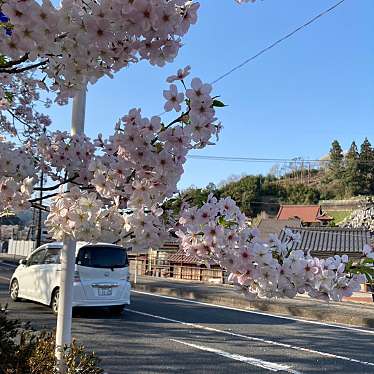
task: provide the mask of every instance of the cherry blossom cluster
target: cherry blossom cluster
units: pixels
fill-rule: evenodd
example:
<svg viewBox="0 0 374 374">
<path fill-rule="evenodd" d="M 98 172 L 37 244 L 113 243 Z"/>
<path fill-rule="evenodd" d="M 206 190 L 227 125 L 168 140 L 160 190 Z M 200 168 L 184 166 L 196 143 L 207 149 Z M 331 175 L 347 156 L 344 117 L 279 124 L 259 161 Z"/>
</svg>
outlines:
<svg viewBox="0 0 374 374">
<path fill-rule="evenodd" d="M 25 210 L 31 207 L 29 200 L 32 194 L 35 182 L 35 178 L 28 177 L 20 182 L 16 182 L 14 178 L 6 177 L 0 177 L 0 191 L 1 195 L 0 206 L 0 216 L 5 215 L 9 212 L 13 213 Z"/>
<path fill-rule="evenodd" d="M 95 142 L 104 150 L 105 155 L 94 160 L 90 167 L 94 174 L 93 184 L 103 197 L 108 197 L 116 191 L 128 201 L 127 207 L 149 206 L 150 201 L 161 202 L 176 192 L 176 185 L 183 172 L 183 167 L 188 151 L 195 148 L 202 148 L 211 142 L 212 135 L 217 137 L 222 127 L 216 121 L 213 101 L 209 94 L 212 86 L 201 83 L 200 79 L 194 78 L 191 85 L 197 89 L 187 89 L 187 95 L 190 90 L 195 96 L 203 86 L 207 91 L 202 100 L 209 104 L 209 108 L 197 114 L 192 105 L 193 100 L 187 102 L 186 107 L 179 117 L 168 125 L 163 124 L 160 117 L 156 116 L 150 118 L 142 117 L 140 109 L 132 109 L 116 124 L 116 133 L 105 142 L 100 136 Z M 172 97 L 167 96 L 170 91 L 164 91 L 164 96 L 168 97 L 167 102 L 174 102 Z M 185 101 L 180 101 L 178 111 L 180 112 Z M 125 187 L 130 183 L 131 187 Z"/>
<path fill-rule="evenodd" d="M 37 139 L 36 146 L 37 153 L 42 161 L 41 163 L 43 170 L 49 174 L 53 179 L 57 179 L 55 175 L 59 175 L 62 170 L 67 175 L 73 176 L 76 175 L 75 182 L 86 185 L 92 176 L 88 169 L 89 164 L 94 155 L 96 148 L 89 138 L 83 134 L 81 135 L 71 135 L 67 132 L 56 131 L 50 134 L 43 134 Z"/>
<path fill-rule="evenodd" d="M 14 75 L 0 73 L 0 129 L 3 133 L 7 133 L 13 136 L 26 136 L 30 135 L 34 136 L 42 131 L 51 124 L 50 118 L 46 115 L 39 112 L 36 108 L 36 103 L 45 107 L 49 107 L 51 101 L 47 98 L 42 101 L 42 93 L 46 88 L 45 84 L 40 80 L 34 78 L 32 72 L 24 72 Z M 16 123 L 22 126 L 23 131 L 18 131 L 15 125 Z"/>
<path fill-rule="evenodd" d="M 366 244 L 364 247 L 363 252 L 366 257 L 370 259 L 373 259 L 374 261 L 374 249 L 372 245 Z"/>
<path fill-rule="evenodd" d="M 245 217 L 230 197 L 218 201 L 213 196 L 209 196 L 208 202 L 200 208 L 190 208 L 183 212 L 179 222 L 182 227 L 177 233 L 181 240 L 181 246 L 187 255 L 197 256 L 203 262 L 208 264 L 217 263 L 230 273 L 229 280 L 236 285 L 238 290 L 252 300 L 258 298 L 278 298 L 285 297 L 292 298 L 299 294 L 306 293 L 313 298 L 339 301 L 360 289 L 360 284 L 365 281 L 365 276 L 358 274 L 351 276 L 347 271 L 351 265 L 346 255 L 332 257 L 325 259 L 316 258 L 301 250 L 291 250 L 291 244 L 300 240 L 299 234 L 295 234 L 290 230 L 286 230 L 287 240 L 281 242 L 276 235 L 271 235 L 268 242 L 260 240 L 258 229 L 251 229 L 247 226 Z"/>
<path fill-rule="evenodd" d="M 132 213 L 124 210 L 115 205 L 107 207 L 96 192 L 82 191 L 77 187 L 73 187 L 67 192 L 63 192 L 52 198 L 53 202 L 50 206 L 50 212 L 45 224 L 48 229 L 50 234 L 57 240 L 63 240 L 70 238 L 81 241 L 94 242 L 102 241 L 107 242 L 115 242 L 127 246 L 131 245 L 132 249 L 148 249 L 151 243 L 159 243 L 166 239 L 166 234 L 165 229 L 162 223 L 158 218 L 162 211 L 154 212 L 137 211 Z"/>
<path fill-rule="evenodd" d="M 159 208 L 157 209 L 153 208 L 152 210 L 143 210 L 139 209 L 130 214 L 125 214 L 125 230 L 124 235 L 121 235 L 121 243 L 125 246 L 131 246 L 133 250 L 141 250 L 146 251 L 150 248 L 159 248 L 168 238 L 167 226 L 162 218 L 163 211 Z"/>
<path fill-rule="evenodd" d="M 51 88 L 58 92 L 59 101 L 63 102 L 81 87 L 86 78 L 93 84 L 104 75 L 110 76 L 125 67 L 142 59 L 148 60 L 152 65 L 162 66 L 175 58 L 181 46 L 181 38 L 197 20 L 198 3 L 180 0 L 131 0 L 81 1 L 63 0 L 57 9 L 50 1 L 22 0 L 4 0 L 0 8 L 3 15 L 8 17 L 12 29 L 0 28 L 0 54 L 10 59 L 2 70 L 7 73 L 16 73 L 22 70 L 25 65 L 39 67 L 54 82 Z"/>
<path fill-rule="evenodd" d="M 191 149 L 202 148 L 213 143 L 212 138 L 217 137 L 222 127 L 215 118 L 215 100 L 211 95 L 212 87 L 195 77 L 184 93 L 177 93 L 188 98 L 179 102 L 179 107 L 174 109 L 178 112 L 176 119 L 167 124 L 163 123 L 159 116 L 143 117 L 140 109 L 132 109 L 116 123 L 114 134 L 105 140 L 100 133 L 93 143 L 84 136 L 71 136 L 66 133 L 57 132 L 51 135 L 47 134 L 40 137 L 38 144 L 38 152 L 47 166 L 58 172 L 63 170 L 69 176 L 75 176 L 73 181 L 85 189 L 97 193 L 103 203 L 100 209 L 104 211 L 114 205 L 120 210 L 123 217 L 122 231 L 114 230 L 119 237 L 126 238 L 126 242 L 134 247 L 158 246 L 165 238 L 166 229 L 164 223 L 166 214 L 160 207 L 166 198 L 171 197 L 177 190 L 177 184 L 182 176 L 187 154 Z M 55 213 L 61 209 L 53 207 L 54 213 L 48 220 L 57 238 L 65 235 L 61 225 L 64 221 Z M 175 76 L 169 77 L 168 81 L 183 80 L 182 87 L 188 87 L 186 80 L 189 70 L 189 66 Z M 83 224 L 65 224 L 73 227 L 75 238 L 80 236 L 79 230 L 84 231 L 83 235 L 88 235 Z M 168 102 L 175 104 L 172 97 L 168 94 L 171 90 L 167 90 L 163 92 Z M 66 199 L 65 194 L 57 199 L 59 206 Z M 66 204 L 71 204 L 69 198 Z"/>
<path fill-rule="evenodd" d="M 98 197 L 96 193 L 86 191 L 82 193 L 78 187 L 72 187 L 69 192 L 62 193 L 53 198 L 53 202 L 50 207 L 50 212 L 45 224 L 52 236 L 58 240 L 63 240 L 67 238 L 71 238 L 75 240 L 90 241 L 97 241 L 105 239 L 114 239 L 107 236 L 108 227 L 111 227 L 111 233 L 115 234 L 115 231 L 120 232 L 123 226 L 116 224 L 121 217 L 118 210 L 111 209 L 109 210 L 104 209 L 103 202 Z"/>
<path fill-rule="evenodd" d="M 0 176 L 13 177 L 17 181 L 23 180 L 24 178 L 33 176 L 35 174 L 35 170 L 34 161 L 29 153 L 25 147 L 16 147 L 15 144 L 6 141 L 0 137 Z"/>
<path fill-rule="evenodd" d="M 200 147 L 205 146 L 209 141 L 214 130 L 212 127 L 215 120 L 216 120 L 214 108 L 215 102 L 213 97 L 211 97 L 212 86 L 209 84 L 205 84 L 198 78 L 193 78 L 191 84 L 191 88 L 187 89 L 185 95 L 183 92 L 179 92 L 175 84 L 171 84 L 168 90 L 164 90 L 164 97 L 167 100 L 164 107 L 165 111 L 170 111 L 174 110 L 177 112 L 181 112 L 181 105 L 186 99 L 190 108 L 186 114 L 186 120 L 188 117 L 188 130 L 191 134 L 192 140 L 198 143 Z M 183 71 L 179 71 L 177 76 L 172 76 L 168 78 L 168 81 L 179 80 L 183 81 L 184 77 L 188 74 L 189 67 L 186 67 Z M 169 133 L 173 139 L 177 133 L 182 133 L 182 128 L 176 129 L 175 128 L 164 135 L 164 139 L 168 141 Z M 183 131 L 186 132 L 186 127 Z"/>
<path fill-rule="evenodd" d="M 29 202 L 33 189 L 33 187 L 37 180 L 34 176 L 35 174 L 35 168 L 33 159 L 25 147 L 17 148 L 15 145 L 0 138 L 0 193 L 1 197 L 0 202 L 0 215 L 9 211 L 18 211 L 26 209 L 30 206 Z"/>
</svg>

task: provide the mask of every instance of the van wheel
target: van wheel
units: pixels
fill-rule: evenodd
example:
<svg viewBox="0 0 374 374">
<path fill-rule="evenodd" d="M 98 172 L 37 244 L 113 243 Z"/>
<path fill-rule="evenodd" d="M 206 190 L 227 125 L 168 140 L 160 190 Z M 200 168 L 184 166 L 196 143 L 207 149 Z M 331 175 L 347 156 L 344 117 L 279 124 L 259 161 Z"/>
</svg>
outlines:
<svg viewBox="0 0 374 374">
<path fill-rule="evenodd" d="M 51 301 L 51 306 L 52 312 L 56 315 L 58 314 L 59 298 L 59 289 L 55 289 L 52 294 Z"/>
<path fill-rule="evenodd" d="M 124 305 L 118 305 L 114 306 L 111 306 L 110 308 L 110 312 L 114 315 L 121 315 L 124 309 Z"/>
<path fill-rule="evenodd" d="M 17 279 L 14 279 L 11 284 L 10 289 L 10 296 L 12 300 L 12 301 L 16 302 L 19 301 L 19 296 L 18 298 L 19 290 L 19 285 Z"/>
</svg>

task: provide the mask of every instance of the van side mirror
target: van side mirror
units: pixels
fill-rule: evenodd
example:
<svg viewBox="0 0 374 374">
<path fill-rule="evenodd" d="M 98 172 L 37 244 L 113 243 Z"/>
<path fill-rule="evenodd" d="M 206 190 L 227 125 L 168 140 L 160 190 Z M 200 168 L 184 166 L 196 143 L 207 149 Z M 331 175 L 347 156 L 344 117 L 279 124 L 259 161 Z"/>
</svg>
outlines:
<svg viewBox="0 0 374 374">
<path fill-rule="evenodd" d="M 25 259 L 20 259 L 19 262 L 20 265 L 26 265 L 27 264 L 27 260 Z"/>
</svg>

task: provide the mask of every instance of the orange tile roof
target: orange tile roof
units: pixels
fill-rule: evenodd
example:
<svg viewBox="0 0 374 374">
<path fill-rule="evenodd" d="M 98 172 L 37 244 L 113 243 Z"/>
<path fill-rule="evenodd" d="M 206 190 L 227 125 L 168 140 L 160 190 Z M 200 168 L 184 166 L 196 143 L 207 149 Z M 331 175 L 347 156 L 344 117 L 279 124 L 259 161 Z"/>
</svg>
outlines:
<svg viewBox="0 0 374 374">
<path fill-rule="evenodd" d="M 320 205 L 281 205 L 277 217 L 278 220 L 284 220 L 294 218 L 299 218 L 302 222 L 309 223 L 317 223 L 323 220 L 330 220 L 333 218 L 322 213 Z"/>
</svg>

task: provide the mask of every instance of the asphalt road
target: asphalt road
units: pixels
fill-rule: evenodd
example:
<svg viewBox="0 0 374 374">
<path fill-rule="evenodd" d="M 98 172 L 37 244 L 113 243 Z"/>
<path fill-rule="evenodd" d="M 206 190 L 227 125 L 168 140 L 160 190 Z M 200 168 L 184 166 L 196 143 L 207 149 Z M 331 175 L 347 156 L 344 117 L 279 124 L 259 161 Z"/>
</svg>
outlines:
<svg viewBox="0 0 374 374">
<path fill-rule="evenodd" d="M 374 373 L 374 330 L 358 329 L 321 324 L 219 307 L 138 292 L 133 292 L 132 303 L 121 316 L 112 316 L 108 311 L 102 310 L 79 311 L 73 319 L 73 335 L 89 349 L 94 350 L 102 358 L 102 365 L 109 374 L 130 373 L 140 374 L 145 373 L 267 373 L 271 372 L 286 373 Z M 47 307 L 31 302 L 12 303 L 8 296 L 8 280 L 14 270 L 11 266 L 0 262 L 0 304 L 9 303 L 10 316 L 31 322 L 34 329 L 55 328 L 56 320 Z"/>
</svg>

